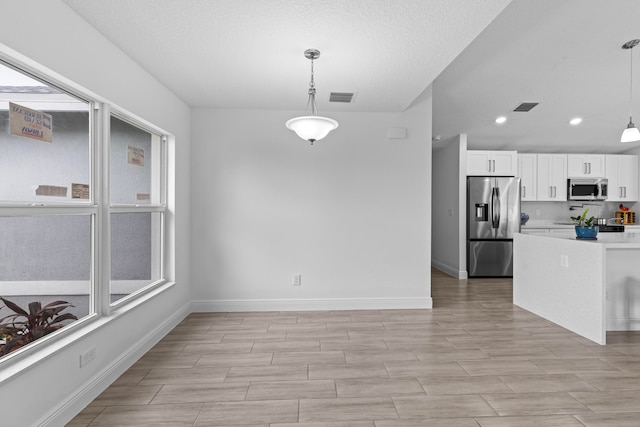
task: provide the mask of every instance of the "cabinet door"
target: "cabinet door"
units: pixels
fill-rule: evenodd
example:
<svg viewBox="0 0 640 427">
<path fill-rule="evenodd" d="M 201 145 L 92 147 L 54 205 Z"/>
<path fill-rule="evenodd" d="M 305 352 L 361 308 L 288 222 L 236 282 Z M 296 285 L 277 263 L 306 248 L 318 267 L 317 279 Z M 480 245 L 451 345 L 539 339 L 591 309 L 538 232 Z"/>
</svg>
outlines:
<svg viewBox="0 0 640 427">
<path fill-rule="evenodd" d="M 517 151 L 496 151 L 474 150 L 469 150 L 467 153 L 467 176 L 515 176 L 517 169 Z"/>
<path fill-rule="evenodd" d="M 538 154 L 537 160 L 538 164 L 537 171 L 537 197 L 539 201 L 567 201 L 567 155 L 563 154 Z"/>
<path fill-rule="evenodd" d="M 533 201 L 537 200 L 537 154 L 517 154 L 518 162 L 518 167 L 517 176 L 520 177 L 521 183 L 521 201 Z"/>
<path fill-rule="evenodd" d="M 602 178 L 606 177 L 606 170 L 605 155 L 588 155 L 586 159 L 587 160 L 589 175 L 591 177 L 598 178 Z"/>
<path fill-rule="evenodd" d="M 606 169 L 605 164 L 605 155 L 569 154 L 567 157 L 567 177 L 576 178 L 588 177 L 599 178 L 605 177 L 605 173 Z"/>
<path fill-rule="evenodd" d="M 467 153 L 467 176 L 482 176 L 491 175 L 492 168 L 491 155 L 491 151 L 468 150 Z"/>
<path fill-rule="evenodd" d="M 608 182 L 608 201 L 617 202 L 629 202 L 638 200 L 638 156 L 634 155 L 606 155 L 606 167 Z"/>
<path fill-rule="evenodd" d="M 552 157 L 552 168 L 551 168 L 553 188 L 553 201 L 567 201 L 567 154 L 554 154 Z"/>
<path fill-rule="evenodd" d="M 638 166 L 638 155 L 622 155 L 620 161 L 619 178 L 624 190 L 624 201 L 638 201 L 639 197 Z"/>
<path fill-rule="evenodd" d="M 493 171 L 493 175 L 506 176 L 516 176 L 517 168 L 517 151 L 492 151 Z"/>
</svg>

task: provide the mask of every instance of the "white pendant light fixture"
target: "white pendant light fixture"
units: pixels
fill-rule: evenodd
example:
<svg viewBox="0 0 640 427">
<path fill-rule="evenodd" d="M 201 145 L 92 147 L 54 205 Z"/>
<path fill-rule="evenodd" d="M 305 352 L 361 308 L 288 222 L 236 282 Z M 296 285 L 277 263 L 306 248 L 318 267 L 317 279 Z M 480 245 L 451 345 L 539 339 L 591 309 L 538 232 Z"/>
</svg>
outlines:
<svg viewBox="0 0 640 427">
<path fill-rule="evenodd" d="M 630 86 L 630 101 L 629 112 L 630 118 L 629 123 L 623 133 L 621 137 L 621 143 L 626 143 L 631 142 L 640 141 L 640 131 L 637 129 L 632 121 L 632 113 L 631 115 L 632 103 L 633 79 L 633 55 L 631 50 L 640 43 L 640 39 L 636 39 L 626 42 L 621 48 L 630 50 L 631 63 Z"/>
<path fill-rule="evenodd" d="M 311 79 L 309 85 L 308 96 L 309 94 L 307 109 L 311 104 L 311 115 L 296 117 L 288 120 L 285 124 L 288 129 L 292 130 L 301 138 L 308 141 L 313 145 L 314 142 L 322 139 L 331 131 L 338 127 L 338 122 L 330 118 L 318 116 L 315 98 L 316 91 L 315 87 L 313 65 L 315 60 L 320 56 L 320 52 L 315 49 L 309 49 L 304 52 L 305 57 L 311 60 Z"/>
</svg>

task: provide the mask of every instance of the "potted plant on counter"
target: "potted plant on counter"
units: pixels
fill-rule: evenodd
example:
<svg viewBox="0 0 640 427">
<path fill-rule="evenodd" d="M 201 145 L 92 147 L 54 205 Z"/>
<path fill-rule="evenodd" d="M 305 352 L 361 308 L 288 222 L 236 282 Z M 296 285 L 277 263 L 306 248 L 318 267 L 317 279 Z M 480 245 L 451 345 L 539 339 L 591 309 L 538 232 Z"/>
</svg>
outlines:
<svg viewBox="0 0 640 427">
<path fill-rule="evenodd" d="M 574 222 L 575 226 L 576 235 L 578 239 L 596 239 L 597 234 L 599 229 L 597 225 L 593 225 L 594 217 L 592 216 L 587 219 L 587 214 L 590 209 L 585 209 L 581 215 L 569 217 Z"/>
</svg>

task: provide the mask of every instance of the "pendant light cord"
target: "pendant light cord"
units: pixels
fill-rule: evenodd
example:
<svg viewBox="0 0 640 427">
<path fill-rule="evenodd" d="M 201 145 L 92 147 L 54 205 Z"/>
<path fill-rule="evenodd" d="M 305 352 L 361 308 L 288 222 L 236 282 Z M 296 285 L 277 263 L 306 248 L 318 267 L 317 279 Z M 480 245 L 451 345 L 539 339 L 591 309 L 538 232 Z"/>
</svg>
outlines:
<svg viewBox="0 0 640 427">
<path fill-rule="evenodd" d="M 310 104 L 311 106 L 312 116 L 317 116 L 317 108 L 315 98 L 316 91 L 315 87 L 314 76 L 314 59 L 310 57 L 311 63 L 311 79 L 309 83 L 309 88 L 308 92 L 309 96 L 307 105 L 306 110 L 308 110 Z"/>
<path fill-rule="evenodd" d="M 630 50 L 630 94 L 629 105 L 630 123 L 632 119 L 632 107 L 633 81 L 633 47 L 635 46 L 631 46 L 629 50 Z"/>
</svg>

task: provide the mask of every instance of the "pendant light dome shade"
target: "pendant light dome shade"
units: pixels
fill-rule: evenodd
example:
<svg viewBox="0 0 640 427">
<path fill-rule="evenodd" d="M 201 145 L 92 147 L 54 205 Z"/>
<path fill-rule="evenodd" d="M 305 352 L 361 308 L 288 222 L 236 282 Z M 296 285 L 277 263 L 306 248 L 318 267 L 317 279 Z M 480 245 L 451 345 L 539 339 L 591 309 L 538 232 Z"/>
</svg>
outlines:
<svg viewBox="0 0 640 427">
<path fill-rule="evenodd" d="M 287 128 L 294 131 L 299 137 L 308 141 L 312 144 L 316 141 L 320 140 L 328 135 L 330 131 L 335 130 L 338 126 L 338 122 L 335 120 L 330 118 L 318 116 L 301 116 L 289 120 L 285 123 Z"/>
<path fill-rule="evenodd" d="M 308 141 L 313 145 L 314 142 L 322 139 L 328 135 L 328 133 L 338 127 L 338 122 L 333 119 L 317 115 L 317 110 L 315 98 L 316 91 L 315 86 L 313 65 L 315 60 L 320 56 L 320 52 L 315 49 L 309 49 L 304 52 L 305 57 L 311 60 L 311 78 L 308 91 L 308 101 L 307 108 L 311 105 L 311 115 L 307 115 L 293 118 L 284 123 L 288 129 L 292 130 L 301 138 Z"/>
<path fill-rule="evenodd" d="M 635 126 L 631 120 L 631 117 L 629 122 L 621 137 L 621 143 L 626 143 L 631 142 L 640 141 L 640 132 Z"/>
</svg>

